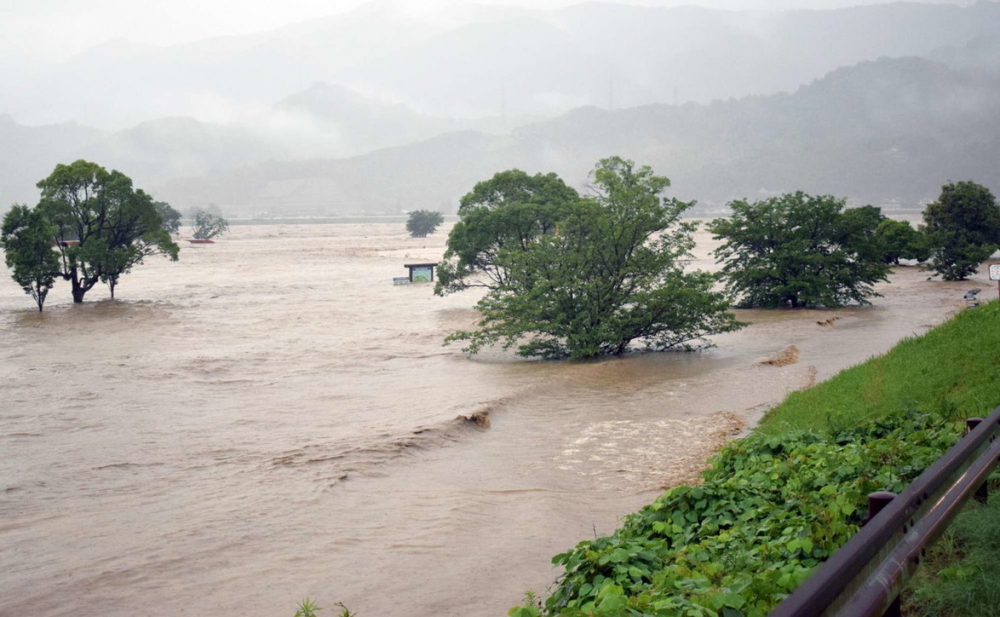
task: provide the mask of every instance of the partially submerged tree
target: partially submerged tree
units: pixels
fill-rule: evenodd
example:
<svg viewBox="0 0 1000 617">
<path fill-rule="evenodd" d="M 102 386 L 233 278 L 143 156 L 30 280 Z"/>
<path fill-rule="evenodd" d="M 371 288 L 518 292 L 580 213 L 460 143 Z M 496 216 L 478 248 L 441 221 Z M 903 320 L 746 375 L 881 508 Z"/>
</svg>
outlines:
<svg viewBox="0 0 1000 617">
<path fill-rule="evenodd" d="M 504 272 L 477 306 L 481 315 L 478 330 L 457 332 L 447 339 L 467 341 L 466 352 L 475 353 L 487 345 L 500 343 L 505 349 L 514 347 L 521 356 L 585 358 L 623 354 L 636 340 L 652 351 L 698 343 L 706 335 L 732 330 L 741 326 L 727 310 L 728 302 L 723 294 L 712 291 L 713 274 L 683 271 L 692 245 L 693 224 L 680 221 L 681 214 L 693 204 L 659 197 L 670 181 L 654 175 L 652 169 L 615 157 L 600 161 L 593 174 L 597 196 L 565 204 L 557 233 L 538 233 L 515 243 L 501 245 L 489 259 L 498 272 Z"/>
<path fill-rule="evenodd" d="M 936 202 L 928 204 L 923 214 L 928 243 L 932 253 L 929 268 L 942 275 L 945 280 L 963 280 L 976 271 L 981 263 L 990 257 L 1000 245 L 1000 209 L 993 194 L 988 188 L 970 181 L 943 185 L 941 194 Z"/>
<path fill-rule="evenodd" d="M 909 222 L 889 219 L 885 219 L 879 225 L 876 231 L 876 235 L 883 251 L 883 258 L 886 263 L 899 264 L 901 259 L 907 259 L 919 261 L 925 261 L 931 256 L 926 235 L 921 231 L 913 228 Z"/>
<path fill-rule="evenodd" d="M 828 196 L 812 196 L 797 192 L 755 202 L 742 200 L 731 202 L 732 215 L 728 218 L 713 220 L 708 228 L 723 244 L 713 253 L 721 262 L 727 286 L 740 300 L 740 306 L 773 308 L 782 306 L 799 307 L 821 306 L 834 307 L 850 302 L 868 303 L 868 298 L 878 295 L 871 286 L 876 282 L 887 280 L 888 267 L 872 243 L 878 221 L 872 212 L 844 213 L 844 200 Z"/>
<path fill-rule="evenodd" d="M 490 180 L 477 183 L 473 190 L 461 199 L 458 214 L 460 219 L 450 232 L 444 259 L 437 267 L 438 279 L 434 292 L 441 295 L 476 286 L 494 289 L 506 280 L 506 269 L 497 261 L 501 252 L 507 250 L 523 250 L 541 236 L 553 233 L 557 224 L 580 199 L 578 193 L 554 174 L 538 174 L 531 176 L 521 170 L 513 169 L 495 174 Z"/>
<path fill-rule="evenodd" d="M 424 210 L 417 210 L 410 213 L 405 227 L 412 237 L 418 238 L 422 238 L 431 234 L 442 224 L 444 219 L 442 213 L 434 211 Z"/>
<path fill-rule="evenodd" d="M 883 260 L 885 251 L 877 231 L 878 227 L 886 218 L 878 207 L 867 205 L 858 207 L 845 208 L 842 212 L 841 228 L 841 237 L 837 240 L 843 245 L 852 247 L 860 254 L 863 259 L 874 260 Z"/>
<path fill-rule="evenodd" d="M 220 215 L 214 214 L 204 211 L 200 211 L 195 214 L 193 238 L 201 240 L 208 240 L 221 235 L 229 229 L 228 221 Z"/>
<path fill-rule="evenodd" d="M 165 202 L 155 201 L 153 204 L 162 221 L 162 225 L 164 229 L 171 233 L 177 233 L 180 228 L 180 222 L 182 217 L 181 213 Z"/>
<path fill-rule="evenodd" d="M 79 160 L 69 165 L 58 165 L 50 176 L 38 183 L 42 197 L 37 209 L 54 228 L 56 246 L 59 251 L 62 277 L 71 282 L 74 303 L 82 303 L 85 295 L 98 281 L 113 281 L 149 256 L 163 254 L 176 261 L 179 249 L 163 226 L 163 222 L 150 196 L 141 190 L 134 189 L 131 179 L 117 171 L 109 172 L 95 163 Z"/>
<path fill-rule="evenodd" d="M 39 212 L 23 205 L 15 205 L 4 215 L 0 237 L 4 247 L 6 265 L 12 270 L 12 277 L 35 301 L 41 312 L 47 296 L 60 272 L 60 265 L 58 256 L 53 247 L 53 228 Z"/>
</svg>

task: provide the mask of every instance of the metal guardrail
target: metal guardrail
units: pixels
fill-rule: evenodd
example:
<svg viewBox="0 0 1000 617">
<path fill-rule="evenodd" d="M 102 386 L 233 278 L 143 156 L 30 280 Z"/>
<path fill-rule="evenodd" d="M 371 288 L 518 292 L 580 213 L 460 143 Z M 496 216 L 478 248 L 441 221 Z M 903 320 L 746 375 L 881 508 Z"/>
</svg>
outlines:
<svg viewBox="0 0 1000 617">
<path fill-rule="evenodd" d="M 827 615 L 856 617 L 900 614 L 899 593 L 926 554 L 926 550 L 943 532 L 971 495 L 984 502 L 987 497 L 985 482 L 1000 458 L 1000 406 L 984 420 L 977 418 L 967 420 L 968 430 L 965 436 L 898 495 L 882 492 L 869 495 L 869 518 L 861 530 L 833 555 L 806 581 L 770 613 L 770 617 L 812 617 Z"/>
</svg>

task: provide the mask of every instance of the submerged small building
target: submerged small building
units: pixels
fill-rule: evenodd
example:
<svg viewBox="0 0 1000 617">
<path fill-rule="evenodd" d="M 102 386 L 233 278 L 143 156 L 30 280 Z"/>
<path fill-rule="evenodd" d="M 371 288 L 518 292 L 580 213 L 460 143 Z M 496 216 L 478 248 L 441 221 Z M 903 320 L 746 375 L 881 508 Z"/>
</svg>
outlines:
<svg viewBox="0 0 1000 617">
<path fill-rule="evenodd" d="M 403 264 L 409 271 L 408 279 L 404 280 L 409 283 L 418 282 L 433 282 L 434 278 L 434 270 L 437 264 L 435 263 L 420 263 L 416 264 Z M 404 277 L 394 278 L 394 283 L 405 282 L 398 280 Z"/>
</svg>

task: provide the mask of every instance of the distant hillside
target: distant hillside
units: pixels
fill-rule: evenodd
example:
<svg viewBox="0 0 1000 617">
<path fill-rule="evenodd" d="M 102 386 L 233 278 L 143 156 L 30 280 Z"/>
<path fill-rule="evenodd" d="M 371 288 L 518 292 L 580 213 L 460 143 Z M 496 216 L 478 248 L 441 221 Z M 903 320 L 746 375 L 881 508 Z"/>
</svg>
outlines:
<svg viewBox="0 0 1000 617">
<path fill-rule="evenodd" d="M 280 153 L 275 146 L 243 130 L 216 126 L 182 118 L 168 118 L 144 123 L 132 129 L 113 133 L 80 126 L 73 123 L 33 127 L 19 125 L 8 116 L 0 116 L 0 211 L 4 211 L 13 202 L 35 203 L 38 198 L 36 183 L 50 174 L 57 164 L 71 162 L 81 158 L 94 161 L 109 169 L 118 169 L 131 177 L 139 187 L 145 188 L 184 176 L 221 173 L 243 166 L 268 160 Z"/>
<path fill-rule="evenodd" d="M 523 127 L 506 138 L 471 132 L 457 133 L 401 148 L 393 148 L 349 159 L 259 165 L 216 177 L 187 179 L 162 185 L 158 195 L 182 207 L 213 201 L 230 211 L 267 211 L 286 214 L 390 213 L 401 209 L 454 207 L 458 197 L 498 170 L 516 167 L 532 172 L 556 171 L 573 184 L 582 185 L 596 160 L 615 153 L 650 165 L 673 180 L 673 194 L 717 205 L 733 198 L 763 196 L 796 189 L 846 196 L 857 202 L 890 203 L 916 208 L 921 201 L 934 198 L 945 181 L 971 178 L 1000 190 L 1000 83 L 992 73 L 956 70 L 928 59 L 883 59 L 837 70 L 791 94 L 752 97 L 703 105 L 652 105 L 612 112 L 584 107 L 554 120 Z"/>
<path fill-rule="evenodd" d="M 17 124 L 10 116 L 0 114 L 0 212 L 5 211 L 13 202 L 36 203 L 39 196 L 35 184 L 50 173 L 57 162 L 69 162 L 74 153 L 103 138 L 107 133 L 73 123 L 68 123 L 39 127 L 28 127 Z"/>
<path fill-rule="evenodd" d="M 949 45 L 935 50 L 929 54 L 930 58 L 944 63 L 954 68 L 1000 71 L 1000 38 L 993 36 L 980 36 L 971 40 L 965 45 Z"/>
<path fill-rule="evenodd" d="M 388 147 L 400 146 L 428 139 L 445 133 L 466 130 L 478 130 L 490 133 L 503 133 L 533 120 L 524 116 L 503 118 L 499 116 L 476 119 L 463 119 L 439 117 L 417 113 L 406 105 L 385 103 L 358 93 L 344 86 L 318 82 L 308 89 L 290 96 L 273 106 L 273 115 L 262 117 L 262 121 L 275 123 L 268 135 L 277 143 L 281 143 L 285 159 L 302 159 L 307 155 L 338 158 L 357 155 Z"/>
<path fill-rule="evenodd" d="M 117 132 L 77 150 L 73 157 L 92 160 L 106 167 L 119 169 L 131 177 L 141 186 L 164 182 L 169 179 L 192 175 L 224 173 L 238 167 L 269 160 L 279 155 L 278 148 L 261 137 L 241 128 L 225 127 L 199 122 L 189 118 L 166 118 L 147 122 L 128 130 Z"/>
<path fill-rule="evenodd" d="M 37 200 L 36 182 L 50 173 L 56 164 L 84 158 L 127 173 L 141 188 L 160 184 L 176 178 L 222 174 L 244 166 L 267 161 L 298 161 L 319 158 L 342 158 L 425 140 L 446 133 L 473 129 L 489 133 L 504 133 L 533 120 L 526 117 L 498 117 L 469 120 L 434 117 L 420 114 L 401 104 L 382 103 L 341 86 L 320 83 L 271 105 L 247 122 L 222 125 L 202 122 L 189 118 L 170 117 L 144 122 L 132 128 L 114 132 L 97 130 L 72 123 L 34 127 L 20 125 L 8 116 L 0 115 L 0 143 L 11 146 L 0 152 L 0 212 L 14 202 Z"/>
</svg>

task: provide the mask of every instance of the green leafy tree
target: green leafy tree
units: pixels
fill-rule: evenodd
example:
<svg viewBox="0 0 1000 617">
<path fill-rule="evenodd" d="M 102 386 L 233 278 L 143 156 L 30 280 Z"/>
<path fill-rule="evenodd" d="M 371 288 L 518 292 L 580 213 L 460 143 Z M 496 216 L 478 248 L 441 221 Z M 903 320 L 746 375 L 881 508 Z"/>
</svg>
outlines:
<svg viewBox="0 0 1000 617">
<path fill-rule="evenodd" d="M 208 240 L 221 235 L 229 229 L 228 221 L 220 215 L 214 214 L 204 211 L 198 211 L 195 216 L 194 225 L 195 229 L 193 235 L 194 239 Z"/>
<path fill-rule="evenodd" d="M 842 234 L 840 240 L 843 245 L 852 246 L 867 259 L 882 259 L 885 251 L 881 239 L 877 233 L 878 227 L 886 218 L 878 207 L 867 205 L 859 207 L 847 208 L 842 211 Z"/>
<path fill-rule="evenodd" d="M 181 213 L 165 202 L 155 201 L 153 204 L 161 218 L 164 229 L 171 233 L 177 233 L 180 228 L 180 222 L 182 217 Z"/>
<path fill-rule="evenodd" d="M 928 204 L 923 214 L 928 243 L 932 252 L 929 268 L 940 274 L 946 280 L 963 280 L 976 271 L 981 263 L 997 250 L 1000 239 L 1000 210 L 993 194 L 988 188 L 970 181 L 945 184 L 937 201 Z"/>
<path fill-rule="evenodd" d="M 176 261 L 179 250 L 167 231 L 151 197 L 141 190 L 134 189 L 130 178 L 118 171 L 109 172 L 95 163 L 79 160 L 69 165 L 57 165 L 51 176 L 37 183 L 43 194 L 37 209 L 54 228 L 56 245 L 60 258 L 62 278 L 71 281 L 74 303 L 82 303 L 86 293 L 99 281 L 108 282 L 113 292 L 119 276 L 129 271 L 147 256 L 162 254 Z"/>
<path fill-rule="evenodd" d="M 410 213 L 405 227 L 412 237 L 417 238 L 422 238 L 431 234 L 443 223 L 444 219 L 442 213 L 434 211 L 424 210 L 417 210 Z"/>
<path fill-rule="evenodd" d="M 729 203 L 733 213 L 729 218 L 713 220 L 708 228 L 722 244 L 714 253 L 722 264 L 722 271 L 730 291 L 740 298 L 740 305 L 747 307 L 802 307 L 817 306 L 836 307 L 849 302 L 868 303 L 868 298 L 879 295 L 871 288 L 875 282 L 887 280 L 888 269 L 872 240 L 877 222 L 871 211 L 851 214 L 844 212 L 844 201 L 830 196 L 812 196 L 797 192 L 755 202 L 741 200 Z"/>
<path fill-rule="evenodd" d="M 883 258 L 886 263 L 899 264 L 901 259 L 910 259 L 918 261 L 925 261 L 931 256 L 926 235 L 919 230 L 913 228 L 909 221 L 899 221 L 885 218 L 879 225 L 876 231 L 876 235 L 883 250 Z"/>
<path fill-rule="evenodd" d="M 32 296 L 41 312 L 47 296 L 60 272 L 60 262 L 53 246 L 54 229 L 40 213 L 24 205 L 15 205 L 4 215 L 0 237 L 4 247 L 6 264 L 12 271 L 12 277 L 26 293 Z"/>
<path fill-rule="evenodd" d="M 600 161 L 593 174 L 596 196 L 592 199 L 574 201 L 563 214 L 558 231 L 501 247 L 492 258 L 495 267 L 505 274 L 476 306 L 481 314 L 478 330 L 457 332 L 447 339 L 467 341 L 466 351 L 474 354 L 485 346 L 500 343 L 506 350 L 515 346 L 519 356 L 587 358 L 603 355 L 621 355 L 637 340 L 651 350 L 662 350 L 703 341 L 705 335 L 733 330 L 741 325 L 727 312 L 728 302 L 723 294 L 712 291 L 714 275 L 683 270 L 693 244 L 692 235 L 695 225 L 680 221 L 680 215 L 694 204 L 659 197 L 670 181 L 655 175 L 649 167 L 636 167 L 633 162 L 614 157 Z"/>
<path fill-rule="evenodd" d="M 450 232 L 444 259 L 437 268 L 438 278 L 434 292 L 441 295 L 477 286 L 493 289 L 504 283 L 507 275 L 505 267 L 497 260 L 502 252 L 512 250 L 524 250 L 540 236 L 554 233 L 558 223 L 580 199 L 578 193 L 554 174 L 537 174 L 532 176 L 520 170 L 513 169 L 495 174 L 490 180 L 478 183 L 471 192 L 461 199 L 458 214 L 460 219 Z"/>
</svg>

